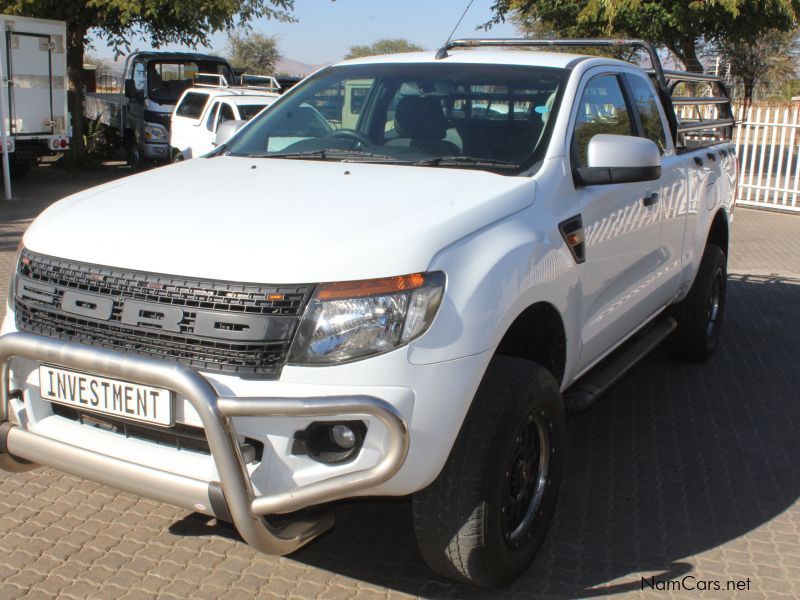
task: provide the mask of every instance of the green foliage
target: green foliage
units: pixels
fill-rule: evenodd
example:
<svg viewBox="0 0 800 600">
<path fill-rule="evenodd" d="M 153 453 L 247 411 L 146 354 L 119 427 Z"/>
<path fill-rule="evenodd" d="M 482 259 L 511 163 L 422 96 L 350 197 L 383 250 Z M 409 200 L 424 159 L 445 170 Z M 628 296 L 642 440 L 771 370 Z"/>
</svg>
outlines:
<svg viewBox="0 0 800 600">
<path fill-rule="evenodd" d="M 424 50 L 423 48 L 404 39 L 382 39 L 369 46 L 360 45 L 352 46 L 345 58 L 348 59 L 374 55 L 412 52 Z"/>
<path fill-rule="evenodd" d="M 246 73 L 257 74 L 271 74 L 281 56 L 278 50 L 276 38 L 259 33 L 238 30 L 229 34 L 228 38 L 229 46 L 228 58 L 232 66 L 243 69 Z"/>
<path fill-rule="evenodd" d="M 294 0 L 0 0 L 0 13 L 64 20 L 71 32 L 85 34 L 91 27 L 98 36 L 111 44 L 120 54 L 129 51 L 131 37 L 148 35 L 155 47 L 170 43 L 193 47 L 207 43 L 211 33 L 230 30 L 262 17 L 290 20 Z"/>
<path fill-rule="evenodd" d="M 494 16 L 487 26 L 504 21 L 507 16 L 516 18 L 524 30 L 531 30 L 532 25 L 557 32 L 559 37 L 639 37 L 670 50 L 688 69 L 701 70 L 698 56 L 701 43 L 727 40 L 733 43 L 753 44 L 763 32 L 771 30 L 787 31 L 793 29 L 800 14 L 800 0 L 508 0 L 496 0 L 493 6 Z"/>
<path fill-rule="evenodd" d="M 797 61 L 800 51 L 797 31 L 784 32 L 776 30 L 770 30 L 764 32 L 751 43 L 738 43 L 723 39 L 717 43 L 717 49 L 729 66 L 733 79 L 742 85 L 744 93 L 743 101 L 748 106 L 752 101 L 755 88 L 759 83 L 776 82 L 784 82 L 796 77 Z"/>
<path fill-rule="evenodd" d="M 95 157 L 103 157 L 107 152 L 106 138 L 103 124 L 100 121 L 102 114 L 95 119 L 88 122 L 83 135 L 84 144 L 89 155 Z"/>
</svg>

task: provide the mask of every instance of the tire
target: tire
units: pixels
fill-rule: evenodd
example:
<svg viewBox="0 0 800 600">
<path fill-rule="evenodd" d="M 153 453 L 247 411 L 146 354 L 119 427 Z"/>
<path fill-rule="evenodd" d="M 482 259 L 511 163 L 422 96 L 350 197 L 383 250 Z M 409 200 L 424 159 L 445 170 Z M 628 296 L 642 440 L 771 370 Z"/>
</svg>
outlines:
<svg viewBox="0 0 800 600">
<path fill-rule="evenodd" d="M 563 472 L 566 444 L 566 431 L 564 407 L 558 385 L 550 373 L 537 363 L 498 355 L 490 363 L 442 472 L 431 485 L 414 495 L 412 500 L 415 533 L 422 556 L 431 569 L 445 577 L 480 587 L 499 587 L 515 579 L 529 567 L 544 539 L 553 515 Z M 539 469 L 529 470 L 526 466 L 537 462 Z M 534 451 L 526 455 L 525 448 Z"/>
<path fill-rule="evenodd" d="M 670 354 L 677 359 L 692 362 L 703 361 L 710 357 L 716 347 L 720 333 L 725 309 L 727 270 L 727 258 L 722 248 L 710 242 L 706 246 L 696 278 L 686 298 L 669 309 L 669 314 L 677 320 L 677 328 L 665 343 Z"/>
<path fill-rule="evenodd" d="M 144 167 L 144 162 L 139 151 L 138 147 L 135 146 L 126 150 L 126 160 L 128 165 L 135 169 L 140 169 Z"/>
</svg>

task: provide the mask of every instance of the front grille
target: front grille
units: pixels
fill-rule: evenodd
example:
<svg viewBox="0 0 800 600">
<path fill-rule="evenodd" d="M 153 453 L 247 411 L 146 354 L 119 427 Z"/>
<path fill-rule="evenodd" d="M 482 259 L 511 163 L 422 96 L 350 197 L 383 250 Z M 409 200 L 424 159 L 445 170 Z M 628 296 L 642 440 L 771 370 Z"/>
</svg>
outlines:
<svg viewBox="0 0 800 600">
<path fill-rule="evenodd" d="M 81 424 L 118 434 L 128 438 L 138 439 L 175 449 L 179 451 L 190 451 L 210 455 L 210 449 L 205 432 L 202 428 L 178 423 L 169 428 L 165 428 L 130 422 L 123 419 L 110 418 L 99 414 L 56 403 L 50 403 L 53 414 Z M 245 463 L 261 462 L 263 454 L 263 442 L 249 438 L 245 438 L 239 445 Z"/>
<path fill-rule="evenodd" d="M 210 454 L 210 449 L 204 430 L 199 427 L 177 424 L 167 429 L 131 423 L 124 420 L 111 418 L 55 403 L 50 404 L 55 415 L 89 426 L 123 435 L 127 438 L 141 439 L 180 450 L 188 450 L 205 454 Z"/>
<path fill-rule="evenodd" d="M 165 127 L 169 131 L 171 128 L 171 113 L 164 113 L 148 110 L 144 110 L 144 121 L 148 123 L 159 124 Z"/>
<path fill-rule="evenodd" d="M 259 375 L 268 378 L 278 378 L 298 323 L 313 290 L 313 286 L 283 286 L 182 279 L 164 275 L 142 273 L 74 262 L 37 254 L 24 250 L 17 268 L 18 281 L 15 305 L 17 329 L 69 341 L 178 362 L 202 370 L 227 373 Z M 134 324 L 124 322 L 123 307 L 126 301 L 135 301 L 158 316 L 163 307 L 176 307 L 182 315 L 175 330 L 167 330 L 153 318 Z M 108 316 L 96 318 L 92 311 L 68 310 L 63 305 L 64 293 L 70 290 L 112 299 L 113 305 Z M 265 334 L 257 339 L 236 340 L 243 319 L 263 325 Z M 218 328 L 204 331 L 202 335 L 196 329 L 199 314 L 212 319 Z M 33 286 L 32 291 L 25 288 L 28 282 Z"/>
</svg>

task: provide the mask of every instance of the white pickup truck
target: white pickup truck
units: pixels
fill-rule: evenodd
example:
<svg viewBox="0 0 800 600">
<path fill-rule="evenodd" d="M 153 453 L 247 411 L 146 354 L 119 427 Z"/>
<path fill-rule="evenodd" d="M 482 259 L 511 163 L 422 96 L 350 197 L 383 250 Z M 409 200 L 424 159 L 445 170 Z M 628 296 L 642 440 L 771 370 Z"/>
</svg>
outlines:
<svg viewBox="0 0 800 600">
<path fill-rule="evenodd" d="M 260 87 L 252 86 L 229 86 L 222 80 L 218 85 L 198 84 L 186 90 L 179 99 L 171 118 L 170 141 L 172 160 L 176 162 L 201 156 L 214 149 L 217 130 L 221 124 L 230 121 L 248 121 L 280 97 L 278 92 L 280 88 L 274 78 L 269 78 L 274 85 Z"/>
<path fill-rule="evenodd" d="M 638 41 L 459 40 L 436 52 L 365 58 L 326 67 L 287 93 L 205 157 L 133 176 L 68 197 L 43 212 L 23 236 L 0 340 L 0 466 L 10 471 L 44 465 L 233 522 L 246 542 L 268 553 L 289 554 L 333 525 L 322 505 L 345 497 L 412 494 L 414 527 L 425 561 L 438 573 L 479 586 L 502 586 L 526 569 L 541 545 L 555 508 L 565 457 L 566 412 L 584 409 L 662 339 L 679 359 L 703 360 L 718 341 L 725 306 L 726 264 L 737 164 L 730 138 L 733 122 L 726 90 L 711 76 L 663 71 L 653 47 Z M 611 58 L 545 51 L 508 51 L 507 46 L 630 46 L 651 54 L 653 72 Z M 325 128 L 306 118 L 308 106 L 326 119 Z"/>
</svg>

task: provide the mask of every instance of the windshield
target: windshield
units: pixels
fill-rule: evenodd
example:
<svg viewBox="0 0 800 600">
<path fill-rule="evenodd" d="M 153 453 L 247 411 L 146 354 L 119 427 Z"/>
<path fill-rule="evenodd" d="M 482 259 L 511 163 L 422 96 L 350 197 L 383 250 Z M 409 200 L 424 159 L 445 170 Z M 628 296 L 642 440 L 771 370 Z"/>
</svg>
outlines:
<svg viewBox="0 0 800 600">
<path fill-rule="evenodd" d="M 185 90 L 192 87 L 195 76 L 199 73 L 223 75 L 231 86 L 234 82 L 233 75 L 227 64 L 219 61 L 150 61 L 147 65 L 147 86 L 149 99 L 161 104 L 174 105 Z"/>
<path fill-rule="evenodd" d="M 250 120 L 262 110 L 269 104 L 256 104 L 254 105 L 238 105 L 238 109 L 242 120 Z"/>
<path fill-rule="evenodd" d="M 382 64 L 332 66 L 293 89 L 231 141 L 223 153 L 239 156 L 382 162 L 444 167 L 479 168 L 509 172 L 526 168 L 544 156 L 554 119 L 548 117 L 558 109 L 560 93 L 568 73 L 562 69 L 521 66 L 446 63 Z"/>
</svg>

